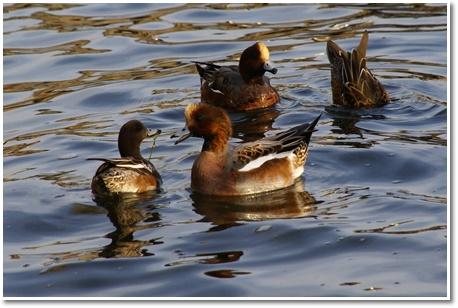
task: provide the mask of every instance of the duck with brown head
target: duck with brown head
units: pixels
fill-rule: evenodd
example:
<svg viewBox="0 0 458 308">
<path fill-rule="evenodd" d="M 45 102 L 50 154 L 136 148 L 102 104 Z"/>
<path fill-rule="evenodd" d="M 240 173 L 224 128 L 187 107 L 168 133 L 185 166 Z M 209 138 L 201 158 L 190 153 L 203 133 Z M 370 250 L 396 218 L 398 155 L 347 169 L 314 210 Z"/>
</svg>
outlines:
<svg viewBox="0 0 458 308">
<path fill-rule="evenodd" d="M 148 137 L 152 137 L 160 134 L 160 130 L 151 133 L 139 120 L 131 120 L 123 125 L 118 136 L 118 149 L 122 158 L 105 159 L 107 158 L 88 158 L 88 160 L 100 160 L 104 162 L 97 170 L 92 180 L 91 188 L 94 194 L 115 193 L 140 193 L 150 191 L 158 190 L 162 181 L 160 176 L 152 163 L 142 157 L 140 150 L 140 145 L 143 140 Z"/>
<path fill-rule="evenodd" d="M 191 175 L 191 187 L 194 192 L 208 195 L 231 196 L 254 194 L 283 188 L 293 185 L 298 177 L 302 175 L 307 157 L 310 139 L 320 116 L 310 123 L 306 123 L 253 142 L 244 143 L 232 146 L 228 143 L 232 133 L 231 122 L 227 114 L 223 109 L 203 103 L 189 105 L 185 111 L 186 125 L 190 133 L 183 134 L 175 143 L 179 143 L 192 136 L 203 138 L 204 142 L 201 152 L 193 164 Z"/>
<path fill-rule="evenodd" d="M 269 107 L 275 104 L 279 101 L 279 96 L 277 92 L 270 84 L 269 78 L 265 76 L 266 71 L 276 75 L 277 69 L 273 67 L 270 61 L 270 54 L 266 45 L 261 42 L 257 42 L 243 51 L 238 66 L 220 66 L 212 63 L 204 62 L 195 62 L 199 74 L 201 78 L 201 98 L 202 102 L 218 106 L 231 111 L 246 111 Z"/>
</svg>

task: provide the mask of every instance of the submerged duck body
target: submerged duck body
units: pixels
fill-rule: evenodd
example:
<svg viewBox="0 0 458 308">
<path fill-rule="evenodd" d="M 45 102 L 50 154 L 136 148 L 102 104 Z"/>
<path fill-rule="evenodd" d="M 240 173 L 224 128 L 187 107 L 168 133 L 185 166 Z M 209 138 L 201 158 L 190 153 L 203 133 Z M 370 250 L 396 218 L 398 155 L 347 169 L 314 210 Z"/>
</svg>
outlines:
<svg viewBox="0 0 458 308">
<path fill-rule="evenodd" d="M 201 137 L 205 140 L 201 152 L 193 164 L 191 178 L 191 187 L 194 192 L 208 195 L 231 196 L 254 194 L 280 189 L 293 185 L 298 177 L 302 175 L 307 157 L 310 138 L 319 119 L 320 115 L 310 124 L 306 123 L 256 141 L 235 145 L 229 145 L 228 141 L 232 133 L 231 122 L 227 114 L 223 109 L 202 103 L 188 106 L 185 111 L 186 125 L 190 132 L 182 136 L 176 143 L 181 142 L 191 136 Z"/>
<path fill-rule="evenodd" d="M 201 102 L 213 105 L 218 106 L 231 111 L 246 111 L 264 108 L 272 106 L 277 103 L 280 99 L 276 90 L 271 86 L 269 78 L 265 76 L 265 72 L 276 74 L 277 69 L 272 67 L 269 61 L 269 51 L 265 44 L 258 42 L 244 50 L 240 58 L 238 66 L 222 66 L 206 62 L 195 62 L 199 74 L 201 79 Z"/>
<path fill-rule="evenodd" d="M 88 158 L 88 160 L 100 160 L 104 162 L 97 170 L 92 180 L 91 187 L 94 194 L 115 193 L 139 193 L 158 190 L 162 182 L 161 178 L 159 174 L 152 163 L 142 157 L 140 150 L 140 145 L 144 138 L 153 136 L 159 134 L 160 130 L 151 134 L 140 121 L 132 120 L 123 125 L 120 131 L 118 139 L 118 149 L 122 158 L 105 159 L 107 158 Z"/>
<path fill-rule="evenodd" d="M 348 53 L 332 41 L 328 41 L 327 46 L 327 52 L 328 58 L 331 64 L 331 80 L 333 103 L 337 105 L 341 105 L 355 108 L 380 106 L 389 103 L 389 96 L 382 85 L 367 67 L 366 62 L 366 54 L 368 43 L 368 33 L 365 31 L 357 48 Z"/>
</svg>

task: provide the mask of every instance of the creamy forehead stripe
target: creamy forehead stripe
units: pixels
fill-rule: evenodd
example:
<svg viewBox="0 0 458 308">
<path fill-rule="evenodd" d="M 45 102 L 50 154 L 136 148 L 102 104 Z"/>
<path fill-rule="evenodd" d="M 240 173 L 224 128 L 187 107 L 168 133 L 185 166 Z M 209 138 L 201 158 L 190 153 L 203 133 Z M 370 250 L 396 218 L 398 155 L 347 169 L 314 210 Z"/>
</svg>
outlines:
<svg viewBox="0 0 458 308">
<path fill-rule="evenodd" d="M 185 109 L 185 116 L 186 118 L 190 118 L 192 113 L 198 108 L 198 104 L 192 104 L 188 105 Z"/>
<path fill-rule="evenodd" d="M 270 55 L 269 56 L 269 51 L 267 47 L 264 43 L 260 42 L 258 42 L 257 45 L 257 47 L 260 52 L 260 56 L 261 60 L 266 61 L 268 60 Z"/>
</svg>

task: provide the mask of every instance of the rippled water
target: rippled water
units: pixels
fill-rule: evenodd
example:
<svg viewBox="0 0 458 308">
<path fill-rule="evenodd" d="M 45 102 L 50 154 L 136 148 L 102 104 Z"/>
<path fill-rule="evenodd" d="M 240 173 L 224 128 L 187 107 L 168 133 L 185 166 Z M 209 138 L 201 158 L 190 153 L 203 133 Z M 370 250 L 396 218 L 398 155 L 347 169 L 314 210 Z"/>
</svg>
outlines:
<svg viewBox="0 0 458 308">
<path fill-rule="evenodd" d="M 3 166 L 4 174 L 4 296 L 440 296 L 447 294 L 447 5 L 407 4 L 403 5 L 251 4 L 4 4 Z M 190 193 L 190 169 L 202 142 L 198 138 L 174 147 L 170 136 L 183 126 L 183 107 L 200 99 L 199 78 L 191 61 L 201 59 L 234 64 L 243 49 L 258 40 L 265 41 L 280 72 L 271 79 L 283 99 L 274 109 L 248 114 L 232 114 L 235 125 L 234 141 L 249 140 L 308 121 L 323 111 L 302 180 L 295 187 L 264 196 L 234 200 L 203 199 Z M 98 163 L 84 159 L 95 156 L 117 157 L 117 134 L 122 123 L 134 118 L 162 131 L 151 158 L 165 180 L 163 193 L 115 200 L 93 200 L 89 185 Z M 324 43 L 330 37 L 346 49 L 356 46 L 364 29 L 370 32 L 368 63 L 394 99 L 382 108 L 353 111 L 331 105 L 330 74 Z M 150 156 L 151 142 L 143 143 L 143 156 Z"/>
</svg>

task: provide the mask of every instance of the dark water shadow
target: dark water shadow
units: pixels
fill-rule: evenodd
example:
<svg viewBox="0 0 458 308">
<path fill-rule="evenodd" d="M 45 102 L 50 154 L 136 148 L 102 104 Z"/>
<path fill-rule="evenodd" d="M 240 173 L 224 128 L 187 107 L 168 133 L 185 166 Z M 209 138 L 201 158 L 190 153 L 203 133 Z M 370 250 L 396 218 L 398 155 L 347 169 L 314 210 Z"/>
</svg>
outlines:
<svg viewBox="0 0 458 308">
<path fill-rule="evenodd" d="M 361 120 L 361 116 L 357 111 L 349 109 L 332 105 L 325 107 L 326 112 L 333 118 L 332 126 L 337 127 L 337 129 L 332 129 L 331 132 L 338 134 L 353 134 L 358 135 L 362 140 L 364 137 L 361 130 L 355 125 Z"/>
<path fill-rule="evenodd" d="M 336 140 L 334 144 L 337 145 L 350 145 L 357 148 L 372 148 L 373 142 L 368 141 L 364 134 L 366 131 L 357 126 L 358 122 L 364 119 L 382 120 L 387 117 L 375 111 L 381 109 L 379 108 L 364 109 L 356 110 L 340 106 L 331 105 L 325 107 L 325 110 L 329 116 L 333 119 L 332 126 L 337 128 L 331 129 L 331 132 L 335 134 L 352 135 L 357 135 L 361 140 L 361 142 L 345 140 Z"/>
<path fill-rule="evenodd" d="M 219 197 L 202 195 L 194 193 L 191 195 L 195 212 L 203 216 L 201 221 L 210 222 L 215 226 L 208 231 L 217 231 L 242 224 L 241 222 L 296 218 L 312 216 L 316 208 L 317 202 L 314 197 L 303 189 L 304 185 L 302 178 L 292 186 L 288 188 L 267 193 L 253 195 L 249 196 L 231 197 Z"/>
<path fill-rule="evenodd" d="M 84 249 L 66 250 L 61 252 L 45 253 L 48 259 L 44 264 L 45 269 L 39 273 L 44 274 L 56 272 L 64 270 L 70 262 L 91 261 L 102 258 L 114 258 L 143 257 L 152 256 L 155 254 L 149 251 L 149 247 L 154 245 L 163 244 L 159 237 L 146 240 L 136 240 L 134 236 L 135 232 L 142 230 L 156 228 L 162 226 L 160 214 L 154 211 L 155 207 L 152 202 L 156 196 L 156 193 L 146 194 L 139 194 L 96 196 L 94 200 L 100 209 L 105 209 L 109 220 L 116 229 L 103 236 L 96 235 L 84 238 L 80 240 L 81 243 L 102 238 L 107 238 L 111 240 L 110 244 L 103 246 L 97 246 Z M 68 242 L 58 241 L 47 245 L 26 247 L 23 249 L 35 249 L 42 248 L 46 246 L 59 246 L 67 244 L 74 244 L 78 242 Z M 96 207 L 86 206 L 77 205 L 74 210 L 100 214 Z M 28 254 L 29 257 L 34 254 Z"/>
<path fill-rule="evenodd" d="M 161 218 L 159 213 L 144 207 L 154 208 L 151 202 L 155 197 L 156 193 L 146 193 L 141 195 L 131 194 L 127 195 L 99 196 L 94 199 L 98 206 L 105 208 L 107 211 L 107 216 L 116 230 L 107 234 L 105 237 L 111 239 L 111 243 L 102 248 L 97 256 L 105 258 L 122 257 L 134 257 L 151 256 L 155 254 L 148 251 L 146 247 L 164 243 L 157 238 L 146 240 L 135 240 L 134 233 L 140 230 L 154 228 L 161 226 Z"/>
<path fill-rule="evenodd" d="M 233 123 L 233 137 L 241 139 L 245 142 L 255 141 L 264 137 L 266 132 L 272 129 L 273 124 L 276 118 L 280 115 L 280 111 L 274 108 L 267 108 L 260 110 L 255 111 L 240 113 L 234 113 L 230 114 L 231 119 Z"/>
</svg>

